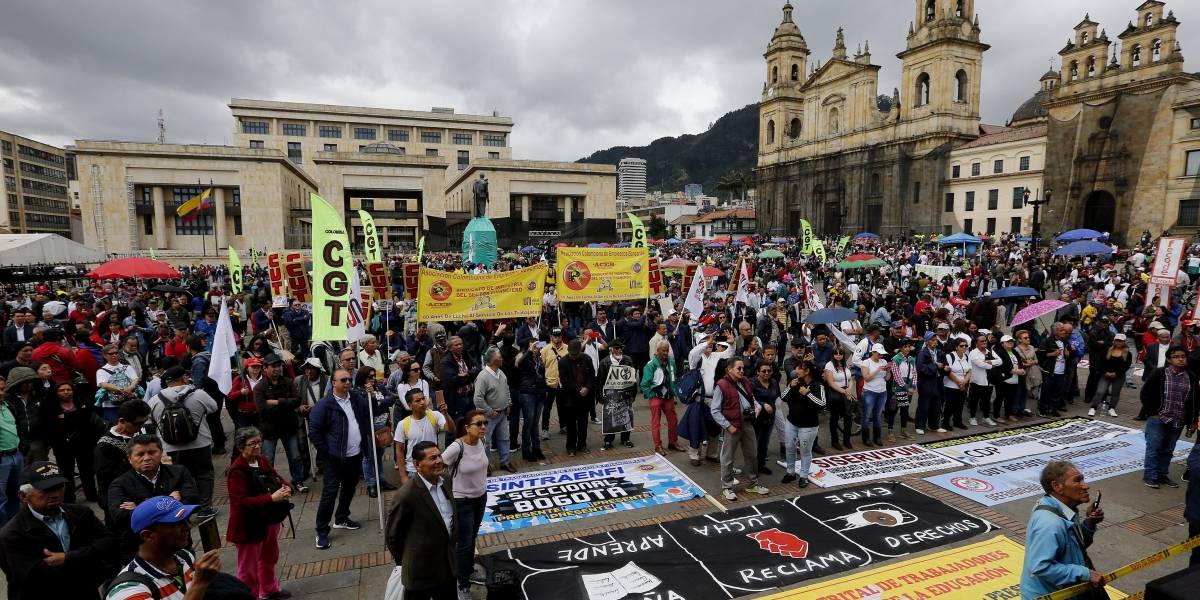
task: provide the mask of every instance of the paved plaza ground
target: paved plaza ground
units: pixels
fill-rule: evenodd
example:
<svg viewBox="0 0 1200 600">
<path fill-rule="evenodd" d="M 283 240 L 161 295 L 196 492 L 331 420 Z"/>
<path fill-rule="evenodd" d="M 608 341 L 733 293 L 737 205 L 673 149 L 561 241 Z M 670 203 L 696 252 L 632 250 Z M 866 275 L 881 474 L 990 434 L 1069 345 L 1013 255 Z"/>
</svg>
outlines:
<svg viewBox="0 0 1200 600">
<path fill-rule="evenodd" d="M 352 517 L 364 525 L 359 531 L 333 530 L 330 550 L 317 550 L 314 546 L 314 523 L 321 485 L 316 481 L 309 494 L 293 498 L 295 533 L 286 525 L 280 545 L 279 573 L 284 586 L 298 598 L 381 599 L 393 562 L 385 549 L 375 501 L 369 498 L 362 483 L 352 504 Z M 1090 553 L 1100 571 L 1108 571 L 1185 539 L 1187 528 L 1182 516 L 1185 488 L 1151 490 L 1142 485 L 1139 471 L 1093 483 L 1093 488 L 1102 490 L 1106 517 Z M 685 453 L 669 452 L 667 459 L 706 490 L 712 497 L 494 534 L 479 538 L 478 552 L 482 554 L 518 547 L 679 519 L 717 511 L 717 504 L 731 507 L 772 501 L 796 495 L 821 494 L 824 490 L 813 485 L 801 491 L 796 484 L 780 485 L 783 469 L 775 467 L 761 482 L 771 490 L 767 496 L 739 494 L 736 503 L 721 499 L 718 466 L 714 463 L 691 466 Z M 619 446 L 612 451 L 602 451 L 598 425 L 592 425 L 589 440 L 590 451 L 569 459 L 564 452 L 564 436 L 555 433 L 542 447 L 548 458 L 546 466 L 514 461 L 522 472 L 561 466 L 648 455 L 653 449 L 649 431 L 649 410 L 644 401 L 637 404 L 633 450 Z M 924 473 L 895 479 L 969 513 L 992 521 L 1004 535 L 1023 543 L 1026 522 L 1036 498 L 1021 499 L 988 508 L 921 480 L 935 473 Z M 1169 559 L 1117 581 L 1116 587 L 1127 592 L 1141 591 L 1147 581 L 1187 566 L 1186 555 Z M 1117 418 L 1096 417 L 1141 430 L 1143 423 L 1133 420 L 1139 404 L 1137 390 L 1125 389 Z M 229 463 L 222 457 L 217 464 L 218 481 L 214 502 L 222 511 L 219 518 L 223 535 L 228 512 L 223 474 Z M 223 571 L 236 571 L 236 548 L 229 544 L 221 550 Z M 1086 406 L 1078 402 L 1068 407 L 1067 416 L 1086 416 Z M 384 470 L 393 484 L 398 479 L 390 459 Z M 914 441 L 921 442 L 944 438 L 950 435 L 927 434 Z M 1170 474 L 1178 481 L 1183 468 L 1175 463 Z M 777 458 L 778 444 L 771 440 L 771 462 Z M 822 418 L 821 440 L 828 441 L 828 431 Z M 487 595 L 481 586 L 472 590 L 478 599 Z M 277 466 L 286 472 L 285 457 L 277 457 Z M 1033 418 L 1021 421 L 1018 426 L 1045 421 Z M 979 426 L 965 434 L 997 429 Z M 972 542 L 997 534 L 993 532 L 972 538 Z M 557 433 L 557 414 L 550 427 Z M 821 581 L 817 578 L 793 588 Z M 895 446 L 913 440 L 896 440 Z M 861 449 L 856 436 L 855 447 Z"/>
</svg>

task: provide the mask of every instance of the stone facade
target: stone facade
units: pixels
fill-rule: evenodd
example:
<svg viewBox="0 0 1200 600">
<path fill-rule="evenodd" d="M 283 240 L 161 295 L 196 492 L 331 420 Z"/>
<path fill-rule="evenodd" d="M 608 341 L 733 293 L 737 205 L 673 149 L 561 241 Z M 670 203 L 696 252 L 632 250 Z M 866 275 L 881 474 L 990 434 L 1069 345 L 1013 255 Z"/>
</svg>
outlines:
<svg viewBox="0 0 1200 600">
<path fill-rule="evenodd" d="M 979 137 L 979 89 L 983 53 L 989 47 L 979 41 L 978 16 L 972 20 L 973 0 L 915 0 L 915 25 L 910 22 L 906 49 L 897 55 L 902 61 L 902 90 L 894 90 L 889 100 L 878 95 L 878 66 L 872 64 L 868 42 L 849 58 L 841 29 L 831 57 L 824 65 L 814 64 L 806 75 L 809 51 L 788 4 L 764 56 L 768 70 L 760 110 L 757 220 L 759 233 L 770 235 L 798 235 L 800 219 L 807 219 L 819 234 L 866 231 L 887 234 L 940 231 L 942 183 L 951 146 Z"/>
<path fill-rule="evenodd" d="M 609 165 L 539 161 L 481 159 L 447 182 L 443 212 L 428 215 L 429 235 L 450 249 L 460 248 L 464 228 L 473 215 L 473 183 L 482 173 L 489 182 L 488 217 L 493 221 L 500 247 L 512 248 L 532 240 L 545 239 L 575 242 L 612 242 L 616 240 L 616 167 Z"/>
<path fill-rule="evenodd" d="M 1148 0 L 1137 7 L 1134 18 L 1120 35 L 1120 46 L 1116 48 L 1103 28 L 1086 16 L 1074 29 L 1073 35 L 1061 52 L 1059 83 L 1044 104 L 1049 112 L 1045 188 L 1052 191 L 1052 202 L 1043 209 L 1043 230 L 1050 232 L 1082 227 L 1111 232 L 1115 241 L 1129 242 L 1145 230 L 1156 236 L 1166 230 L 1191 233 L 1199 230 L 1200 179 L 1186 171 L 1187 152 L 1200 149 L 1199 123 L 1192 121 L 1200 116 L 1200 78 L 1184 71 L 1182 51 L 1175 37 L 1180 21 L 1157 0 Z"/>
<path fill-rule="evenodd" d="M 251 248 L 270 251 L 308 247 L 311 237 L 311 215 L 310 194 L 317 190 L 316 182 L 277 150 L 218 146 L 89 141 L 81 140 L 66 149 L 75 159 L 83 225 L 83 244 L 109 255 L 146 254 L 153 247 L 159 255 L 224 256 L 224 248 L 231 246 L 244 252 Z M 206 188 L 213 188 L 212 207 L 191 223 L 185 223 L 174 214 L 178 205 Z"/>
</svg>

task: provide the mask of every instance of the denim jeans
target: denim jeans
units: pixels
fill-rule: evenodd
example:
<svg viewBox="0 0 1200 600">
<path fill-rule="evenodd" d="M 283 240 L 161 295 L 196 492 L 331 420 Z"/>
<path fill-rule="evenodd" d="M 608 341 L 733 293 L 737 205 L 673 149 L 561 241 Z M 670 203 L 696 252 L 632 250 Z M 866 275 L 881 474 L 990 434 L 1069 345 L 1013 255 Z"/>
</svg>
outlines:
<svg viewBox="0 0 1200 600">
<path fill-rule="evenodd" d="M 882 429 L 882 425 L 881 416 L 886 404 L 887 396 L 886 392 L 875 392 L 863 389 L 862 393 L 863 407 L 862 420 L 861 424 L 864 431 L 871 427 Z"/>
<path fill-rule="evenodd" d="M 539 395 L 535 392 L 521 392 L 520 397 L 520 406 L 524 423 L 521 433 L 521 448 L 523 453 L 529 453 L 540 452 L 540 435 L 539 428 L 542 405 Z"/>
<path fill-rule="evenodd" d="M 280 439 L 263 438 L 262 452 L 274 468 L 275 462 L 276 445 L 281 441 L 287 456 L 292 485 L 299 485 L 305 482 L 303 467 L 304 462 L 301 457 L 299 446 L 299 434 L 294 434 L 288 437 Z"/>
<path fill-rule="evenodd" d="M 501 410 L 496 417 L 487 416 L 487 426 L 484 441 L 486 445 L 490 446 L 493 440 L 498 451 L 501 465 L 509 464 L 510 456 L 510 450 L 508 424 L 508 414 Z"/>
<path fill-rule="evenodd" d="M 812 448 L 818 432 L 818 427 L 810 427 L 800 428 L 785 420 L 784 426 L 787 439 L 785 451 L 786 455 L 787 473 L 796 474 L 801 478 L 808 479 L 812 458 Z M 800 444 L 801 468 L 798 474 L 795 468 L 797 440 Z"/>
<path fill-rule="evenodd" d="M 375 464 L 371 459 L 371 454 L 368 448 L 364 447 L 362 453 L 363 457 L 362 466 L 363 480 L 368 488 L 376 488 L 376 477 Z M 384 463 L 386 448 L 376 448 L 376 457 L 381 468 Z"/>
<path fill-rule="evenodd" d="M 487 495 L 485 494 L 475 498 L 454 498 L 454 507 L 458 524 L 456 544 L 455 548 L 458 564 L 458 585 L 460 589 L 470 588 L 469 578 L 474 569 L 475 559 L 475 548 L 478 531 L 485 511 Z"/>
<path fill-rule="evenodd" d="M 1145 430 L 1146 446 L 1144 462 L 1144 480 L 1154 482 L 1160 481 L 1166 477 L 1175 446 L 1184 428 L 1165 423 L 1155 416 L 1147 418 Z"/>
<path fill-rule="evenodd" d="M 4 498 L 0 505 L 0 526 L 7 522 L 18 512 L 20 505 L 17 493 L 19 486 L 19 477 L 24 465 L 24 459 L 21 451 L 17 451 L 12 454 L 0 457 L 0 489 L 4 494 Z"/>
</svg>

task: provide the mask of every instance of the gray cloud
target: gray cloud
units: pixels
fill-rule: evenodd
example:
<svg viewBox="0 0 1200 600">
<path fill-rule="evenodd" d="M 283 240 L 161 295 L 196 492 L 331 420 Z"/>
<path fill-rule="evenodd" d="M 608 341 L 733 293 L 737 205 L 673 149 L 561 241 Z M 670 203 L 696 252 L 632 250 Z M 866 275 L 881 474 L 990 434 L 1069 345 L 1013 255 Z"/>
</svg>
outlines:
<svg viewBox="0 0 1200 600">
<path fill-rule="evenodd" d="M 0 22 L 0 128 L 59 145 L 81 138 L 153 140 L 157 109 L 165 111 L 169 142 L 229 143 L 234 128 L 226 104 L 231 96 L 418 109 L 451 105 L 461 112 L 510 115 L 516 123 L 512 142 L 517 157 L 572 160 L 611 145 L 640 145 L 662 136 L 699 131 L 721 115 L 758 99 L 765 74 L 761 55 L 780 16 L 781 3 L 774 0 L 727 0 L 574 2 L 567 0 L 358 1 L 326 2 L 312 0 L 173 2 L 150 1 L 98 2 L 46 0 L 7 4 Z M 1037 81 L 1086 11 L 1115 37 L 1133 17 L 1133 0 L 977 1 L 985 43 L 982 116 L 985 122 L 1001 123 L 1037 89 Z M 809 60 L 828 60 L 836 28 L 843 25 L 850 50 L 869 39 L 883 94 L 899 84 L 899 52 L 913 14 L 913 2 L 876 0 L 796 1 L 795 17 L 813 53 Z M 1200 34 L 1190 5 L 1175 0 L 1184 55 L 1199 48 Z"/>
</svg>

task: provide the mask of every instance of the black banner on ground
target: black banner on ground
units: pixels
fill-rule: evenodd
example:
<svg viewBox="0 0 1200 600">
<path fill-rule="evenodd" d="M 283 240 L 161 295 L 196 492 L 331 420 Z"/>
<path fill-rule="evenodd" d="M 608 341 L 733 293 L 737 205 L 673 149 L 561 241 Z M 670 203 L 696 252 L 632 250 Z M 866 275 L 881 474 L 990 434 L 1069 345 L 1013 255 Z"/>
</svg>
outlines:
<svg viewBox="0 0 1200 600">
<path fill-rule="evenodd" d="M 669 523 L 514 549 L 482 558 L 489 571 L 509 571 L 528 600 L 559 600 L 563 598 L 583 598 L 591 600 L 653 599 L 693 600 L 736 597 L 766 591 L 872 564 L 877 561 L 902 556 L 973 537 L 991 530 L 992 525 L 898 483 L 888 482 L 755 505 Z"/>
</svg>

